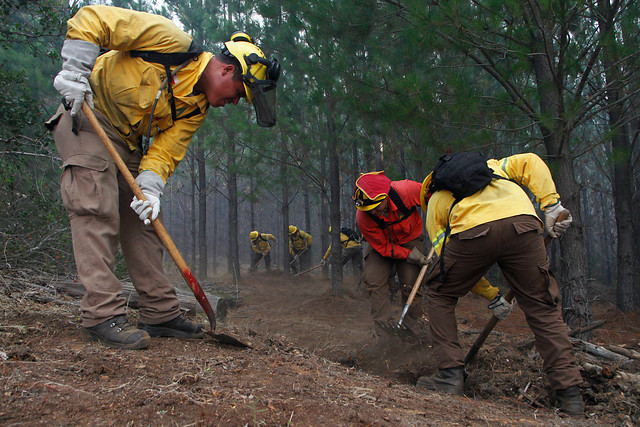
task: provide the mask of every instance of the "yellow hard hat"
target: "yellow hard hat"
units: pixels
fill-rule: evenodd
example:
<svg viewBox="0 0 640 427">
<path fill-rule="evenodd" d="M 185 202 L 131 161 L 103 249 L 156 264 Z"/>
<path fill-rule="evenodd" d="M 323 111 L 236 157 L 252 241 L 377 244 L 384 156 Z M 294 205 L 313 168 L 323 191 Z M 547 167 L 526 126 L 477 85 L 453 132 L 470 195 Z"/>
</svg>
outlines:
<svg viewBox="0 0 640 427">
<path fill-rule="evenodd" d="M 431 197 L 431 193 L 429 191 L 429 187 L 431 183 L 432 175 L 432 171 L 424 180 L 421 187 L 420 196 L 420 200 L 421 206 L 423 211 L 426 212 L 429 199 Z"/>
<path fill-rule="evenodd" d="M 250 234 L 250 239 L 253 240 L 257 239 L 259 235 L 259 232 L 257 231 L 251 231 Z"/>
<path fill-rule="evenodd" d="M 225 42 L 223 53 L 237 59 L 242 69 L 242 77 L 246 95 L 245 99 L 250 105 L 253 100 L 258 126 L 269 127 L 276 124 L 275 112 L 276 84 L 280 74 L 280 64 L 274 59 L 268 60 L 260 48 L 254 44 L 249 35 L 241 31 L 232 34 L 229 41 Z"/>
<path fill-rule="evenodd" d="M 296 226 L 290 225 L 289 228 L 289 234 L 294 234 L 297 230 L 298 232 L 298 230 Z"/>
<path fill-rule="evenodd" d="M 384 171 L 362 173 L 356 181 L 354 190 L 353 199 L 357 209 L 364 211 L 368 211 L 375 208 L 386 198 L 391 187 L 391 180 L 384 175 Z"/>
</svg>

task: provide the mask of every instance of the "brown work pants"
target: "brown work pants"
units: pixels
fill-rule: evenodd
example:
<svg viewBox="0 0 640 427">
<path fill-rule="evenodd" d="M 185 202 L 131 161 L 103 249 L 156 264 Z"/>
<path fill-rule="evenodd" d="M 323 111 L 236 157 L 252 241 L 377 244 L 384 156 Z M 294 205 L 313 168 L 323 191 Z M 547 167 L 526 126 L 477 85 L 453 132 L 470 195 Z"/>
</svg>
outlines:
<svg viewBox="0 0 640 427">
<path fill-rule="evenodd" d="M 433 349 L 438 361 L 438 369 L 464 366 L 464 355 L 458 341 L 455 309 L 458 299 L 466 294 L 494 263 L 498 263 L 507 281 L 511 286 L 520 307 L 525 314 L 527 323 L 534 334 L 536 347 L 543 359 L 543 369 L 553 389 L 564 389 L 582 382 L 565 324 L 558 306 L 558 289 L 556 281 L 549 268 L 549 263 L 542 236 L 542 225 L 538 219 L 529 215 L 521 215 L 484 224 L 451 236 L 446 245 L 444 257 L 445 267 L 445 282 L 441 283 L 439 264 L 427 278 L 427 308 L 433 340 Z"/>
<path fill-rule="evenodd" d="M 410 263 L 405 259 L 396 259 L 385 257 L 370 247 L 366 252 L 362 280 L 366 286 L 369 293 L 371 315 L 374 321 L 380 321 L 387 322 L 392 320 L 397 321 L 391 310 L 391 304 L 389 283 L 388 279 L 394 266 L 395 266 L 401 286 L 402 294 L 402 301 L 404 305 L 419 274 L 420 267 Z M 414 299 L 405 319 L 406 324 L 410 329 L 421 316 L 423 312 L 422 306 L 423 298 L 419 291 Z M 411 249 L 415 247 L 422 250 L 423 238 L 419 238 L 401 246 Z"/>
<path fill-rule="evenodd" d="M 72 134 L 70 114 L 61 107 L 48 123 L 54 130 L 54 139 L 62 160 L 61 192 L 63 201 L 70 218 L 74 255 L 79 278 L 85 289 L 85 293 L 81 303 L 82 323 L 84 327 L 94 326 L 117 315 L 125 314 L 126 302 L 122 295 L 121 283 L 114 273 L 116 254 L 119 242 L 133 284 L 140 296 L 139 320 L 144 323 L 155 324 L 175 318 L 179 313 L 179 303 L 174 288 L 165 275 L 162 266 L 163 246 L 151 225 L 145 226 L 130 207 L 133 194 L 104 145 L 85 116 L 81 114 L 78 119 L 78 135 Z M 126 143 L 113 129 L 102 115 L 97 114 L 102 125 L 123 160 L 133 175 L 137 176 L 141 155 L 140 151 L 131 151 Z"/>
</svg>

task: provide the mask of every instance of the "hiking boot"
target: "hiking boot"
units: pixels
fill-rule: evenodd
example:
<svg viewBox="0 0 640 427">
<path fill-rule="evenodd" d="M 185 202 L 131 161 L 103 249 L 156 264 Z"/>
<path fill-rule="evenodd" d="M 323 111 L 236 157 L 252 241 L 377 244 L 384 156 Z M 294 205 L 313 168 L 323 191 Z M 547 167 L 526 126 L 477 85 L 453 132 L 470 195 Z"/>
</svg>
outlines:
<svg viewBox="0 0 640 427">
<path fill-rule="evenodd" d="M 572 416 L 584 416 L 584 411 L 585 409 L 580 390 L 578 386 L 572 386 L 565 389 L 555 391 L 555 397 L 556 405 L 562 413 Z"/>
<path fill-rule="evenodd" d="M 179 316 L 171 320 L 158 324 L 149 324 L 139 323 L 138 327 L 149 334 L 152 337 L 166 337 L 189 338 L 200 338 L 204 337 L 204 325 L 187 318 L 184 314 L 180 314 Z"/>
<path fill-rule="evenodd" d="M 111 348 L 126 349 L 143 349 L 149 347 L 151 341 L 148 333 L 137 328 L 129 323 L 125 315 L 120 315 L 114 317 L 95 326 L 82 329 L 83 338 L 89 341 L 97 341 Z"/>
<path fill-rule="evenodd" d="M 423 376 L 418 379 L 416 386 L 429 390 L 433 390 L 455 395 L 463 395 L 464 383 L 466 374 L 463 366 L 455 368 L 438 369 L 435 375 L 427 376 Z"/>
</svg>

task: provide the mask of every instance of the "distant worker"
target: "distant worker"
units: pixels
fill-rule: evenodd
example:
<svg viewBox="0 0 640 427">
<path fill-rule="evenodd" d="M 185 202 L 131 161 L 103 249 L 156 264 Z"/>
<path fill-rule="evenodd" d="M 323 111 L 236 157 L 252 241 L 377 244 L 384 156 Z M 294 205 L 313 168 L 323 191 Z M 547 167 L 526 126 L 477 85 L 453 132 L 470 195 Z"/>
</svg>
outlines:
<svg viewBox="0 0 640 427">
<path fill-rule="evenodd" d="M 251 272 L 256 270 L 260 262 L 264 259 L 266 271 L 270 271 L 271 263 L 271 258 L 270 253 L 272 246 L 270 242 L 271 240 L 275 244 L 277 241 L 274 235 L 265 233 L 260 233 L 257 231 L 252 231 L 250 234 L 251 247 L 253 250 L 252 255 L 251 266 L 249 270 Z"/>
<path fill-rule="evenodd" d="M 294 274 L 298 273 L 309 268 L 310 262 L 310 249 L 312 242 L 312 236 L 309 234 L 297 228 L 296 226 L 290 225 L 289 228 L 289 252 L 290 256 L 289 259 L 292 270 Z"/>
<path fill-rule="evenodd" d="M 385 331 L 379 325 L 398 320 L 393 318 L 391 308 L 389 277 L 394 265 L 400 282 L 403 306 L 409 296 L 422 266 L 430 262 L 421 250 L 423 245 L 423 222 L 419 212 L 421 184 L 410 180 L 392 181 L 384 175 L 384 171 L 364 173 L 356 181 L 353 198 L 357 209 L 356 218 L 358 228 L 371 247 L 366 251 L 362 281 L 366 286 L 370 296 L 371 314 L 374 322 L 375 332 L 378 337 Z M 496 304 L 492 309 L 497 318 L 505 318 L 513 307 L 501 296 L 497 287 L 492 286 L 483 277 L 474 288 L 473 292 Z M 423 311 L 423 295 L 418 291 L 403 323 L 410 329 L 418 328 Z"/>
<path fill-rule="evenodd" d="M 363 255 L 362 246 L 360 242 L 361 238 L 356 232 L 347 227 L 342 227 L 340 234 L 340 238 L 342 254 L 341 265 L 345 266 L 350 260 L 354 274 L 361 275 L 363 267 Z M 331 254 L 332 244 L 330 244 L 322 259 L 322 264 L 325 265 Z M 331 227 L 329 227 L 329 232 L 331 232 Z"/>
<path fill-rule="evenodd" d="M 427 230 L 437 253 L 445 247 L 443 271 L 437 268 L 427 277 L 427 306 L 433 343 L 433 350 L 437 358 L 437 372 L 430 376 L 420 377 L 417 382 L 418 387 L 459 395 L 463 394 L 465 377 L 464 354 L 458 340 L 455 309 L 459 298 L 465 295 L 479 278 L 497 263 L 512 289 L 529 326 L 535 337 L 536 348 L 543 360 L 543 369 L 554 392 L 556 403 L 562 412 L 577 416 L 584 416 L 584 406 L 579 386 L 583 381 L 559 306 L 559 292 L 556 280 L 552 272 L 543 240 L 543 228 L 552 237 L 558 237 L 566 231 L 571 223 L 571 217 L 558 221 L 559 216 L 564 211 L 551 174 L 543 159 L 532 153 L 523 153 L 500 159 L 490 159 L 485 162 L 493 173 L 505 179 L 492 179 L 487 186 L 454 204 L 454 197 L 451 191 L 438 190 L 431 186 L 433 172 L 424 180 L 421 199 L 426 202 Z M 529 197 L 520 186 L 526 186 L 533 194 L 545 214 L 544 224 L 538 217 Z"/>
</svg>

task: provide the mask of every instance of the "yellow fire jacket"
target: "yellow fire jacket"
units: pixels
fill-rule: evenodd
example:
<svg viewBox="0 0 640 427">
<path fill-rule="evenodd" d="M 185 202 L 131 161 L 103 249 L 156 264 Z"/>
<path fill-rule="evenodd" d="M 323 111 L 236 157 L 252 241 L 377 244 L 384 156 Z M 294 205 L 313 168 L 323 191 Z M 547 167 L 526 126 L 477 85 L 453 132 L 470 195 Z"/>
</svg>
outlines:
<svg viewBox="0 0 640 427">
<path fill-rule="evenodd" d="M 260 233 L 258 238 L 254 240 L 251 240 L 251 246 L 254 251 L 261 254 L 265 254 L 269 253 L 271 249 L 271 245 L 268 240 L 276 240 L 274 235 L 266 233 Z"/>
<path fill-rule="evenodd" d="M 144 50 L 164 53 L 187 52 L 192 41 L 191 36 L 181 30 L 170 20 L 161 16 L 101 5 L 82 7 L 75 16 L 67 22 L 67 38 L 88 41 L 110 51 L 98 57 L 90 79 L 96 109 L 107 117 L 111 124 L 133 150 L 137 149 L 142 135 L 146 135 L 152 106 L 166 73 L 164 66 L 131 56 L 130 50 Z M 177 121 L 173 121 L 169 101 L 171 97 L 166 89 L 161 94 L 154 113 L 151 134 L 153 141 L 148 152 L 141 161 L 139 171 L 148 170 L 155 172 L 166 181 L 183 158 L 191 141 L 192 136 L 204 121 L 209 105 L 204 94 L 193 95 L 193 88 L 214 54 L 203 52 L 191 61 L 174 76 L 172 86 L 177 114 Z"/>
<path fill-rule="evenodd" d="M 435 192 L 428 202 L 427 211 L 426 229 L 433 245 L 439 255 L 444 242 L 446 226 L 449 220 L 452 235 L 485 223 L 524 214 L 534 216 L 539 219 L 533 206 L 528 196 L 518 184 L 525 186 L 534 194 L 543 211 L 547 206 L 557 203 L 560 198 L 556 190 L 550 171 L 542 159 L 533 153 L 523 153 L 498 160 L 492 159 L 487 161 L 488 166 L 497 174 L 510 179 L 515 182 L 502 179 L 493 179 L 489 185 L 475 194 L 461 200 L 451 209 L 454 199 L 451 192 L 444 190 Z"/>
<path fill-rule="evenodd" d="M 312 236 L 309 234 L 301 230 L 299 230 L 292 235 L 289 235 L 289 251 L 291 255 L 295 255 L 310 247 L 312 242 Z"/>
<path fill-rule="evenodd" d="M 341 246 L 345 249 L 351 248 L 354 247 L 360 247 L 361 245 L 359 242 L 349 239 L 349 237 L 343 233 L 340 233 L 340 238 Z M 324 260 L 328 259 L 331 253 L 332 244 L 330 244 L 322 259 Z"/>
</svg>

